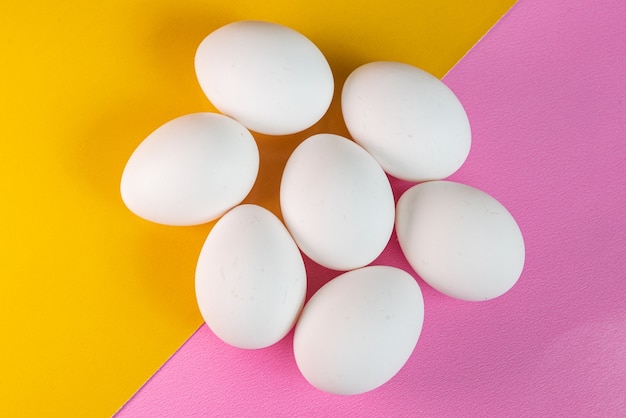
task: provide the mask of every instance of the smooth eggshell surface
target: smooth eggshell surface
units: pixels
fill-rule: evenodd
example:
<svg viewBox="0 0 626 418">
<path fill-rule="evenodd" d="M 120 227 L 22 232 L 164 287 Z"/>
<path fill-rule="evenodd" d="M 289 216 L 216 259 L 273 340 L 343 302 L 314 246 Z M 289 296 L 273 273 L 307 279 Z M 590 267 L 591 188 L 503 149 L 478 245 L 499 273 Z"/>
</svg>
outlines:
<svg viewBox="0 0 626 418">
<path fill-rule="evenodd" d="M 138 216 L 157 223 L 177 226 L 202 224 L 217 218 L 242 201 L 248 194 L 255 182 L 259 166 L 259 152 L 255 141 L 250 132 L 241 124 L 226 116 L 213 113 L 195 113 L 179 117 L 164 124 L 148 136 L 133 152 L 124 170 L 121 181 L 121 196 L 127 207 Z"/>
<path fill-rule="evenodd" d="M 332 99 L 334 88 L 333 76 L 329 65 L 322 53 L 308 38 L 292 29 L 274 23 L 259 21 L 238 21 L 219 28 L 207 36 L 198 47 L 195 58 L 196 75 L 202 90 L 214 106 L 221 112 L 238 120 L 251 130 L 270 135 L 285 135 L 301 131 L 316 123 L 326 112 Z"/>
<path fill-rule="evenodd" d="M 278 342 L 290 331 L 303 305 L 306 291 L 306 272 L 300 252 L 284 226 L 276 216 L 260 206 L 247 204 L 238 206 L 230 211 L 219 220 L 209 234 L 201 251 L 197 265 L 195 286 L 198 305 L 206 324 L 223 341 L 234 346 L 248 349 L 263 348 Z"/>
<path fill-rule="evenodd" d="M 299 145 L 288 159 L 280 185 L 280 204 L 285 223 L 301 250 L 314 261 L 328 268 L 338 270 L 349 270 L 367 265 L 381 253 L 389 241 L 393 228 L 395 212 L 394 200 L 389 180 L 377 162 L 362 148 L 348 139 L 332 134 L 318 134 L 307 139 Z"/>
<path fill-rule="evenodd" d="M 363 393 L 377 388 L 392 378 L 402 367 L 410 357 L 417 343 L 424 321 L 424 305 L 421 291 L 415 279 L 404 271 L 394 267 L 380 266 L 370 266 L 344 273 L 329 282 L 314 294 L 303 310 L 294 334 L 294 354 L 298 368 L 309 383 L 321 390 L 335 394 L 348 395 Z"/>
<path fill-rule="evenodd" d="M 525 258 L 525 248 L 522 234 L 515 220 L 504 206 L 488 194 L 470 186 L 448 181 L 432 181 L 413 186 L 402 195 L 397 204 L 396 229 L 400 246 L 411 266 L 427 283 L 444 294 L 463 300 L 478 301 L 496 298 L 511 289 L 521 275 Z"/>
<path fill-rule="evenodd" d="M 363 65 L 352 72 L 344 84 L 341 101 L 345 123 L 353 139 L 371 153 L 388 173 L 397 178 L 410 181 L 421 181 L 445 178 L 458 170 L 468 156 L 471 143 L 470 125 L 465 111 L 455 94 L 441 81 L 427 72 L 407 64 L 396 62 L 374 62 Z"/>
</svg>

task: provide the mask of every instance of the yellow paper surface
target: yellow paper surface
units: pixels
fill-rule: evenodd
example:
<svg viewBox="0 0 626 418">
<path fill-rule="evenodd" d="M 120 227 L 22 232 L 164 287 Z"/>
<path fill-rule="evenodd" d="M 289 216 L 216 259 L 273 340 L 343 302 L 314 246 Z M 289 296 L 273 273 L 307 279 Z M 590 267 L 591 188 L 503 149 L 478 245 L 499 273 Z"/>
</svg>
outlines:
<svg viewBox="0 0 626 418">
<path fill-rule="evenodd" d="M 194 49 L 207 34 L 223 24 L 240 19 L 265 19 L 288 25 L 308 36 L 326 54 L 340 87 L 348 73 L 359 65 L 374 60 L 400 60 L 416 65 L 441 78 L 512 4 L 514 0 L 488 0 L 477 2 L 428 0 L 388 2 L 320 0 L 300 1 L 232 1 L 116 0 L 93 2 L 33 0 L 6 3 L 0 16 L 1 79 L 0 226 L 2 240 L 0 270 L 0 313 L 2 320 L 0 352 L 1 417 L 111 416 L 202 323 L 193 295 L 193 273 L 201 245 L 212 225 L 179 228 L 156 225 L 137 218 L 124 207 L 119 195 L 119 181 L 125 162 L 142 139 L 164 122 L 186 113 L 213 110 L 196 83 L 193 66 Z M 336 102 L 325 119 L 312 129 L 281 141 L 259 135 L 262 163 L 259 179 L 247 201 L 259 203 L 278 213 L 278 180 L 287 155 L 306 134 L 319 131 L 345 132 Z"/>
</svg>

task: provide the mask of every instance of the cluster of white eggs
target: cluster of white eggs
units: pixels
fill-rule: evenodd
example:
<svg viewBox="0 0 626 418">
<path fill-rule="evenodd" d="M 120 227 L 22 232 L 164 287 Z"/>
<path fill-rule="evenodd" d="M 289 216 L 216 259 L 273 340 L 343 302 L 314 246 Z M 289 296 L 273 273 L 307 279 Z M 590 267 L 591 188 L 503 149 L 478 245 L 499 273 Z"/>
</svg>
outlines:
<svg viewBox="0 0 626 418">
<path fill-rule="evenodd" d="M 457 171 L 469 154 L 471 138 L 469 122 L 461 103 L 447 86 L 433 76 L 411 65 L 394 62 L 373 62 L 357 68 L 346 80 L 341 95 L 342 111 L 351 139 L 330 133 L 314 135 L 303 141 L 289 157 L 280 183 L 280 206 L 284 222 L 260 205 L 240 204 L 254 186 L 259 168 L 259 152 L 252 131 L 275 136 L 300 132 L 316 123 L 325 115 L 334 94 L 334 80 L 329 64 L 321 52 L 306 36 L 279 24 L 257 21 L 238 21 L 219 28 L 204 39 L 196 52 L 195 67 L 200 86 L 219 113 L 193 113 L 170 121 L 151 133 L 132 154 L 121 177 L 121 196 L 129 209 L 142 218 L 167 225 L 195 225 L 218 219 L 203 245 L 196 269 L 196 292 L 199 309 L 209 328 L 227 344 L 248 349 L 267 347 L 279 341 L 295 326 L 293 346 L 297 366 L 312 386 L 335 394 L 356 394 L 371 390 L 390 380 L 408 360 L 418 341 L 424 318 L 424 303 L 419 285 L 411 274 L 395 267 L 370 265 L 387 246 L 395 226 L 400 246 L 413 269 L 432 287 L 455 298 L 474 301 L 492 299 L 508 291 L 521 275 L 525 252 L 520 228 L 507 210 L 491 196 L 472 187 L 442 179 Z M 305 302 L 307 279 L 302 253 L 321 265 L 341 272 Z M 395 204 L 388 175 L 416 183 Z"/>
</svg>

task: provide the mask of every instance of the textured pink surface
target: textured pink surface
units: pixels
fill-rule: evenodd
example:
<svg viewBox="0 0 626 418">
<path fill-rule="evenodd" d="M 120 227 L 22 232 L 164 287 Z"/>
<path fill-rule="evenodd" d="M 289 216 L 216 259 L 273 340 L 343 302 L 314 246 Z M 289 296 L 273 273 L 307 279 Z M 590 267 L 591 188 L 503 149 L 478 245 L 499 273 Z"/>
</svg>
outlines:
<svg viewBox="0 0 626 418">
<path fill-rule="evenodd" d="M 621 1 L 520 1 L 480 43 L 444 78 L 467 108 L 475 138 L 468 162 L 451 179 L 483 189 L 501 201 L 517 219 L 527 242 L 527 262 L 521 280 L 508 294 L 492 301 L 477 303 L 455 301 L 437 293 L 422 282 L 426 307 L 425 326 L 416 350 L 403 370 L 385 386 L 364 395 L 345 397 L 324 394 L 310 387 L 298 373 L 291 350 L 292 333 L 273 347 L 257 351 L 237 350 L 222 343 L 203 325 L 120 412 L 118 417 L 286 416 L 626 416 L 626 157 L 626 3 Z M 400 254 L 394 239 L 376 264 L 392 264 L 412 272 Z M 334 274 L 309 263 L 311 293 Z M 395 193 L 401 193 L 409 184 L 394 181 Z"/>
</svg>

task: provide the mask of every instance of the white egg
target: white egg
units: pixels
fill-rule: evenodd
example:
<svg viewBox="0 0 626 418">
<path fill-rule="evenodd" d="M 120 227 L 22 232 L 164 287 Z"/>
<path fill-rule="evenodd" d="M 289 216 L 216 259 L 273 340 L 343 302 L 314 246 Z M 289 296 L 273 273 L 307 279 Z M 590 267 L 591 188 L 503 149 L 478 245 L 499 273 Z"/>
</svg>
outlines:
<svg viewBox="0 0 626 418">
<path fill-rule="evenodd" d="M 317 134 L 303 141 L 290 156 L 285 167 L 280 186 L 280 205 L 285 223 L 301 250 L 314 261 L 326 267 L 337 270 L 348 270 L 364 266 L 373 261 L 385 248 L 393 230 L 395 211 L 394 200 L 389 180 L 377 162 L 362 148 L 348 139 L 332 134 Z"/>
<path fill-rule="evenodd" d="M 223 216 L 215 225 L 206 239 L 197 263 L 195 287 L 198 306 L 207 325 L 224 342 L 237 347 L 251 349 L 267 347 L 281 340 L 292 328 L 303 305 L 306 291 L 306 272 L 300 252 L 284 226 L 276 216 L 260 206 L 247 204 L 236 207 Z"/>
<path fill-rule="evenodd" d="M 415 279 L 404 271 L 394 267 L 380 266 L 370 266 L 344 273 L 329 282 L 314 294 L 303 310 L 294 334 L 294 352 L 297 365 L 306 380 L 318 389 L 335 394 L 347 395 L 358 394 L 375 389 L 391 379 L 405 364 L 414 350 L 421 332 L 424 316 L 424 304 L 421 291 Z"/>
<path fill-rule="evenodd" d="M 127 207 L 138 216 L 157 223 L 176 226 L 202 224 L 217 218 L 242 201 L 248 194 L 255 182 L 259 166 L 259 152 L 255 141 L 250 132 L 241 124 L 226 116 L 213 113 L 195 113 L 179 117 L 166 123 L 150 134 L 135 150 L 126 165 L 121 180 L 121 196 Z"/>
<path fill-rule="evenodd" d="M 396 62 L 372 62 L 358 68 L 347 78 L 342 91 L 342 109 L 346 125 L 353 139 L 371 153 L 389 174 L 403 180 L 420 181 L 446 178 L 459 169 L 468 156 L 471 143 L 470 125 L 464 109 L 457 97 L 442 81 L 422 70 L 407 64 Z"/>
<path fill-rule="evenodd" d="M 322 53 L 308 38 L 294 30 L 274 23 L 259 21 L 237 21 L 222 27 L 209 34 L 198 47 L 195 58 L 196 75 L 201 87 L 210 101 L 219 111 L 236 119 L 252 130 L 271 135 L 284 135 L 304 130 L 318 121 L 326 112 L 332 99 L 334 87 L 333 76 L 329 65 Z"/>
<path fill-rule="evenodd" d="M 444 294 L 463 300 L 478 301 L 496 298 L 511 289 L 521 275 L 525 258 L 524 240 L 518 224 L 506 208 L 494 198 L 482 191 L 463 184 L 446 181 L 432 181 L 413 186 L 402 195 L 397 204 L 396 229 L 400 246 L 411 266 L 427 283 Z"/>
</svg>

